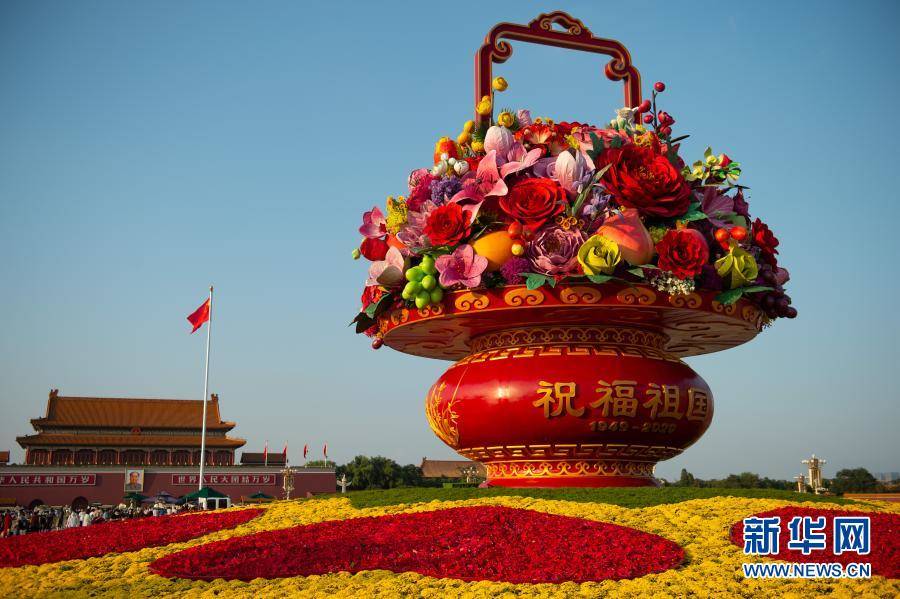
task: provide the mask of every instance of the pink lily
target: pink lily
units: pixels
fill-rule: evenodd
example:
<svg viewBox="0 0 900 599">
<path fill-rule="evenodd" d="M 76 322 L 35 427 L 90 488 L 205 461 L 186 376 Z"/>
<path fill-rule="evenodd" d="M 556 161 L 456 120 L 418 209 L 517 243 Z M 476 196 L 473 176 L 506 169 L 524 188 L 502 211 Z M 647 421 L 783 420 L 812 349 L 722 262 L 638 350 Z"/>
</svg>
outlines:
<svg viewBox="0 0 900 599">
<path fill-rule="evenodd" d="M 439 282 L 442 287 L 447 288 L 457 285 L 469 288 L 477 287 L 481 282 L 481 277 L 488 265 L 488 260 L 483 256 L 476 254 L 472 245 L 465 244 L 460 246 L 451 254 L 439 256 L 434 264 L 440 274 Z"/>
<path fill-rule="evenodd" d="M 362 235 L 368 238 L 380 238 L 387 234 L 386 224 L 386 220 L 380 209 L 375 205 L 372 210 L 364 213 L 363 218 L 363 223 L 359 230 Z"/>
<path fill-rule="evenodd" d="M 405 278 L 405 272 L 408 266 L 408 260 L 397 248 L 392 246 L 388 250 L 384 260 L 374 262 L 370 265 L 369 272 L 369 276 L 365 286 L 380 285 L 387 287 L 398 286 Z"/>
<path fill-rule="evenodd" d="M 467 174 L 463 179 L 463 188 L 453 196 L 450 201 L 472 207 L 472 218 L 474 219 L 482 203 L 489 197 L 506 195 L 508 189 L 498 169 L 496 150 L 491 150 L 480 162 L 476 173 Z"/>
<path fill-rule="evenodd" d="M 526 152 L 524 145 L 516 141 L 510 149 L 507 155 L 509 161 L 501 167 L 500 173 L 503 178 L 532 167 L 538 162 L 543 152 L 542 148 L 536 148 Z"/>
<path fill-rule="evenodd" d="M 587 161 L 581 152 L 577 152 L 575 157 L 568 151 L 564 151 L 557 156 L 555 163 L 548 168 L 548 172 L 552 178 L 556 179 L 565 190 L 570 198 L 574 198 L 578 193 L 578 188 L 583 181 L 585 175 L 593 170 L 593 164 Z"/>
</svg>

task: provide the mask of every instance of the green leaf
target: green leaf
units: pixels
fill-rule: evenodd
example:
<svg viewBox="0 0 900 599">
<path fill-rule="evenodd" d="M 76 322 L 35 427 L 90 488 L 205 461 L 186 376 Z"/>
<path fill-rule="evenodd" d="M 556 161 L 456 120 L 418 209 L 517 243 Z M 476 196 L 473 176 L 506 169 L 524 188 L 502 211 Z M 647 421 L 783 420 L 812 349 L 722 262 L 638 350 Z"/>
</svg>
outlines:
<svg viewBox="0 0 900 599">
<path fill-rule="evenodd" d="M 641 267 L 633 267 L 635 268 L 628 269 L 628 272 L 634 275 L 642 278 L 644 277 L 643 268 Z"/>
<path fill-rule="evenodd" d="M 709 217 L 701 210 L 701 206 L 700 202 L 692 202 L 689 207 L 685 215 L 679 218 L 680 221 L 689 222 L 698 220 L 702 220 Z"/>
<path fill-rule="evenodd" d="M 376 323 L 375 319 L 371 318 L 365 312 L 361 312 L 356 315 L 356 317 L 351 321 L 350 325 L 356 324 L 355 331 L 358 334 L 363 332 L 368 329 Z"/>
<path fill-rule="evenodd" d="M 745 294 L 773 290 L 773 288 L 768 286 L 750 286 L 746 287 L 741 287 L 723 292 L 716 296 L 715 300 L 725 305 L 729 305 L 734 303 Z"/>
<path fill-rule="evenodd" d="M 591 132 L 590 137 L 592 144 L 592 149 L 587 152 L 592 159 L 596 159 L 602 152 L 604 148 L 603 142 L 595 133 Z"/>
<path fill-rule="evenodd" d="M 744 294 L 759 292 L 764 291 L 770 291 L 775 288 L 768 286 L 750 286 L 741 288 Z"/>
<path fill-rule="evenodd" d="M 599 284 L 605 283 L 615 278 L 611 275 L 599 274 L 594 275 L 588 275 L 587 277 L 591 282 Z"/>
<path fill-rule="evenodd" d="M 717 295 L 715 299 L 717 301 L 724 305 L 729 305 L 734 303 L 742 296 L 743 292 L 742 288 L 738 288 L 723 292 Z"/>
<path fill-rule="evenodd" d="M 376 302 L 370 303 L 365 310 L 365 314 L 370 318 L 374 319 L 384 312 L 392 305 L 393 299 L 393 295 L 390 293 L 386 293 Z"/>
<path fill-rule="evenodd" d="M 522 273 L 526 279 L 526 285 L 527 289 L 532 290 L 539 288 L 545 284 L 550 283 L 551 287 L 555 285 L 555 279 L 542 274 L 534 273 Z"/>
</svg>

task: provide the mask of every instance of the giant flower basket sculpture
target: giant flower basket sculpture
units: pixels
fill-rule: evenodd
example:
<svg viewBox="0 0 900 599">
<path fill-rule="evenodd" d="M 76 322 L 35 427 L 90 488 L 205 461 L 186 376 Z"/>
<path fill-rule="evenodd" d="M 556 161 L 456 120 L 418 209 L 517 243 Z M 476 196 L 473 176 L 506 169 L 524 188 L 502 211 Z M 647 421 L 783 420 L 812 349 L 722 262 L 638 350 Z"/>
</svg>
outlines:
<svg viewBox="0 0 900 599">
<path fill-rule="evenodd" d="M 797 316 L 784 289 L 789 273 L 777 264 L 778 241 L 761 220 L 751 221 L 737 162 L 708 148 L 703 158 L 687 166 L 679 156 L 679 138 L 673 135 L 674 118 L 656 105 L 664 83 L 653 84 L 652 100 L 641 100 L 640 76 L 621 43 L 596 37 L 577 19 L 560 12 L 540 16 L 528 25 L 499 24 L 490 31 L 475 60 L 475 116 L 455 139 L 443 137 L 436 143 L 431 167 L 410 174 L 408 195 L 388 198 L 384 212 L 377 205 L 363 215 L 362 243 L 353 253 L 372 262 L 355 327 L 373 338 L 373 348 L 384 345 L 414 355 L 455 361 L 426 394 L 426 415 L 433 431 L 456 452 L 486 465 L 489 486 L 654 486 L 654 464 L 679 454 L 703 435 L 713 417 L 713 396 L 705 381 L 680 358 L 723 350 L 750 340 L 775 318 Z M 527 110 L 504 109 L 495 115 L 494 104 L 508 82 L 492 75 L 492 64 L 505 62 L 513 51 L 509 39 L 610 55 L 606 76 L 625 85 L 625 105 L 606 126 L 533 118 Z"/>
</svg>

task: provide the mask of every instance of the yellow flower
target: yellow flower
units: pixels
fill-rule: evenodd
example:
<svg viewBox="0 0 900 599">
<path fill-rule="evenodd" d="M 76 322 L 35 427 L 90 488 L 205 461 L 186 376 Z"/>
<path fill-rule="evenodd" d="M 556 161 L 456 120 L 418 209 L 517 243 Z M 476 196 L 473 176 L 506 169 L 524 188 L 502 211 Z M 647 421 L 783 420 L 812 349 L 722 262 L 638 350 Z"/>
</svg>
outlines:
<svg viewBox="0 0 900 599">
<path fill-rule="evenodd" d="M 463 131 L 457 138 L 456 140 L 459 145 L 464 145 L 468 144 L 471 139 L 470 133 Z"/>
<path fill-rule="evenodd" d="M 389 233 L 395 234 L 399 231 L 401 227 L 407 223 L 408 215 L 408 211 L 405 198 L 399 195 L 396 199 L 392 196 L 388 196 L 386 204 L 387 213 L 386 222 L 386 226 Z"/>
<path fill-rule="evenodd" d="M 475 125 L 474 121 L 470 120 L 469 120 L 464 123 L 463 130 L 463 132 L 470 133 L 474 130 Z"/>
<path fill-rule="evenodd" d="M 472 150 L 476 152 L 483 152 L 484 150 L 484 146 L 483 141 L 482 141 L 474 140 L 476 141 L 472 141 L 471 146 Z"/>
<path fill-rule="evenodd" d="M 483 96 L 476 106 L 476 111 L 479 115 L 484 116 L 489 115 L 492 111 L 492 102 L 490 96 Z"/>
<path fill-rule="evenodd" d="M 497 124 L 507 128 L 511 128 L 515 121 L 515 117 L 509 112 L 505 111 L 501 112 L 497 118 Z"/>
<path fill-rule="evenodd" d="M 495 77 L 492 81 L 492 88 L 497 91 L 502 92 L 508 88 L 508 84 L 504 77 Z"/>
<path fill-rule="evenodd" d="M 579 247 L 577 258 L 586 275 L 607 274 L 612 274 L 621 260 L 618 244 L 611 239 L 598 235 L 593 235 Z"/>
<path fill-rule="evenodd" d="M 653 142 L 653 134 L 650 132 L 646 132 L 634 136 L 633 140 L 636 145 L 642 147 L 650 147 Z"/>
<path fill-rule="evenodd" d="M 719 275 L 724 279 L 729 289 L 733 289 L 745 286 L 756 279 L 758 275 L 758 266 L 753 256 L 736 244 L 732 246 L 727 254 L 715 262 L 715 266 Z"/>
</svg>

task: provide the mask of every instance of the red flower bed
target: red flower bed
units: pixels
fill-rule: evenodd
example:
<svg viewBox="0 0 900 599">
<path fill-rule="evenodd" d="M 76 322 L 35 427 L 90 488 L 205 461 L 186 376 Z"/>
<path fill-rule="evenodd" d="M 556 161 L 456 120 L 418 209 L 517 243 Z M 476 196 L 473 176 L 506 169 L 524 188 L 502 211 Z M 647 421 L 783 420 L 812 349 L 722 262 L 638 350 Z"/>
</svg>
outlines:
<svg viewBox="0 0 900 599">
<path fill-rule="evenodd" d="M 773 559 L 794 562 L 805 562 L 840 563 L 845 565 L 849 563 L 871 563 L 873 573 L 890 578 L 900 578 L 900 515 L 885 513 L 850 511 L 840 511 L 793 507 L 786 507 L 753 515 L 757 517 L 779 516 L 781 520 L 780 550 L 777 555 L 765 556 Z M 870 553 L 866 555 L 845 552 L 838 555 L 833 555 L 833 520 L 834 516 L 868 516 L 871 523 Z M 787 546 L 790 536 L 788 524 L 795 516 L 825 517 L 826 548 L 822 550 L 813 550 L 809 555 L 805 555 L 799 550 L 790 550 Z M 731 541 L 740 547 L 744 546 L 743 521 L 731 525 Z"/>
<path fill-rule="evenodd" d="M 534 583 L 574 581 L 578 582 L 633 578 L 674 568 L 685 559 L 680 546 L 659 536 L 616 525 L 504 507 L 464 507 L 436 511 L 334 521 L 260 533 L 199 546 L 163 557 L 150 565 L 151 570 L 162 576 L 210 580 L 218 578 L 245 580 L 382 569 L 398 572 L 412 571 L 432 577 Z"/>
<path fill-rule="evenodd" d="M 88 526 L 41 533 L 33 533 L 0 539 L 0 567 L 15 567 L 102 556 L 111 553 L 119 553 L 184 541 L 223 529 L 233 528 L 250 520 L 262 513 L 261 508 L 215 513 L 202 513 L 194 515 L 173 515 L 103 523 Z"/>
</svg>

